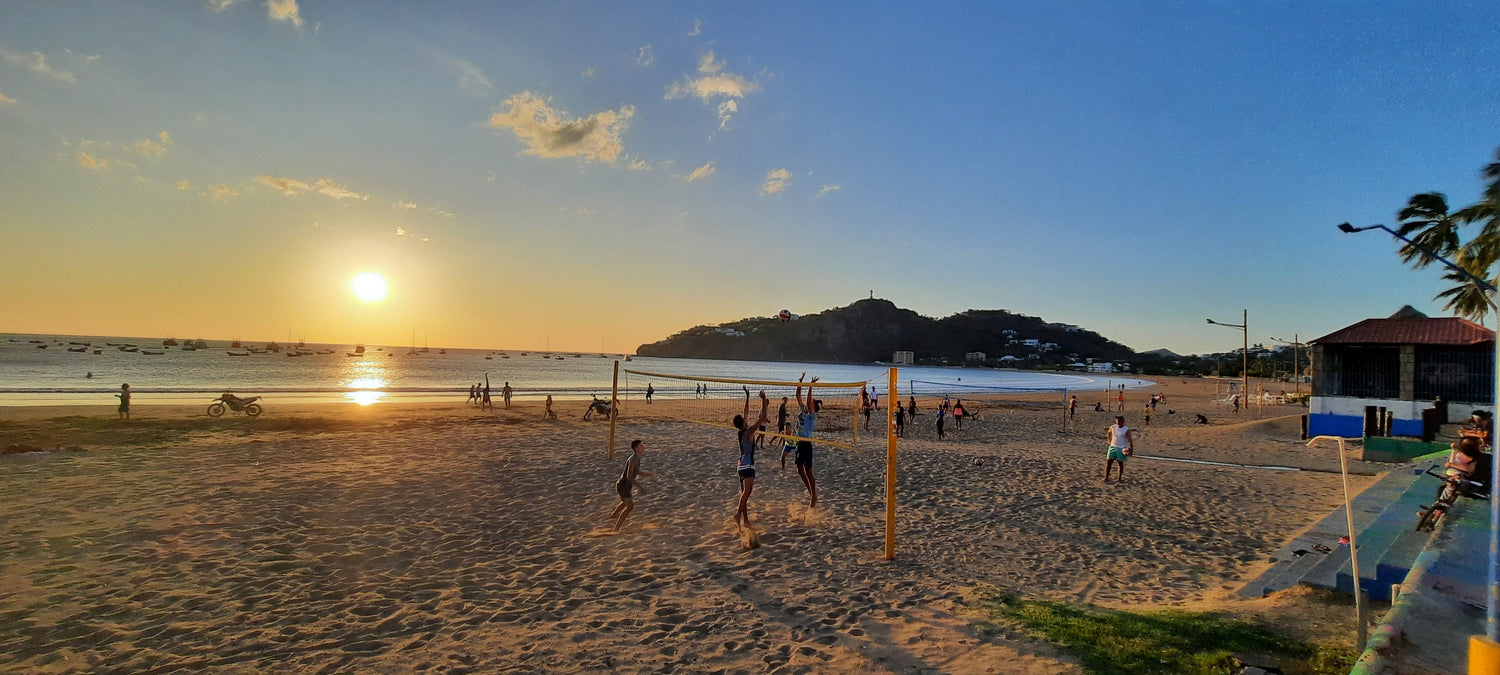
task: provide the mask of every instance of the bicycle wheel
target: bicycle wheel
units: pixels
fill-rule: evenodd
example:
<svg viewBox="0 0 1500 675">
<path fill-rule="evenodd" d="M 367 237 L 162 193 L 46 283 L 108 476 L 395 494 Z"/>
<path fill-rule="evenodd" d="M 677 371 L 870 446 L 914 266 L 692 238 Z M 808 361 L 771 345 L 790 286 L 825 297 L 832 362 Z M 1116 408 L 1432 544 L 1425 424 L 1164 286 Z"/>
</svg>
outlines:
<svg viewBox="0 0 1500 675">
<path fill-rule="evenodd" d="M 244 411 L 249 417 L 257 417 L 262 411 L 262 407 L 253 403 L 245 406 Z"/>
<path fill-rule="evenodd" d="M 219 417 L 225 413 L 225 405 L 219 401 L 208 406 L 207 412 L 210 417 Z"/>
<path fill-rule="evenodd" d="M 1419 532 L 1429 532 L 1433 530 L 1436 524 L 1441 518 L 1445 510 L 1434 504 L 1433 506 L 1422 509 L 1420 518 L 1415 530 Z"/>
</svg>

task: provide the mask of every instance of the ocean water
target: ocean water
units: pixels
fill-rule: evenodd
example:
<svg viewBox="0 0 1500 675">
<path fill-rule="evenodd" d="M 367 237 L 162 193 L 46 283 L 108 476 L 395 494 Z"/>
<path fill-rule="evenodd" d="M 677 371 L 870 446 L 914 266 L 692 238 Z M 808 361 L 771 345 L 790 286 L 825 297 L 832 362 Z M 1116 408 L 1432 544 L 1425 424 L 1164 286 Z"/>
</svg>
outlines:
<svg viewBox="0 0 1500 675">
<path fill-rule="evenodd" d="M 346 356 L 355 345 L 307 344 L 305 349 L 334 351 L 289 358 L 284 352 L 230 356 L 228 351 L 243 352 L 224 341 L 208 341 L 209 348 L 190 351 L 162 346 L 161 339 L 97 336 L 56 336 L 0 334 L 0 405 L 112 405 L 122 383 L 130 383 L 134 403 L 206 403 L 223 392 L 266 396 L 268 401 L 313 402 L 439 401 L 461 399 L 488 375 L 494 399 L 507 381 L 518 398 L 586 399 L 592 394 L 608 397 L 617 359 L 622 369 L 737 379 L 793 381 L 804 371 L 827 382 L 868 382 L 886 397 L 888 367 L 877 364 L 792 363 L 637 357 L 626 363 L 620 354 L 457 349 L 409 355 L 410 347 L 367 345 L 363 357 Z M 898 373 L 902 396 L 913 390 L 919 396 L 990 393 L 996 388 L 1094 390 L 1122 386 L 1133 388 L 1150 384 L 1142 380 L 1094 375 L 963 368 L 901 367 Z M 622 372 L 619 377 L 622 396 L 639 397 L 649 383 L 659 397 L 692 397 L 698 383 Z M 139 349 L 161 351 L 159 355 L 123 351 L 107 343 L 136 345 Z M 738 385 L 714 384 L 715 395 L 737 393 Z M 83 352 L 69 352 L 70 342 L 89 343 Z M 819 395 L 836 396 L 843 392 L 827 389 Z"/>
</svg>

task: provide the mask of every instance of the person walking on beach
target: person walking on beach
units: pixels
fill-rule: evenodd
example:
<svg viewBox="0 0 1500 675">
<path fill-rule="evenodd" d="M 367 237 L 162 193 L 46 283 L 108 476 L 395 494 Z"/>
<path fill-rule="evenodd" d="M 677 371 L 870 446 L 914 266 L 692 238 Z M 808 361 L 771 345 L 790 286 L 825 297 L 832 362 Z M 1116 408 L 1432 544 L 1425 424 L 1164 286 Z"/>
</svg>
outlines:
<svg viewBox="0 0 1500 675">
<path fill-rule="evenodd" d="M 502 389 L 502 395 L 505 408 L 508 409 L 511 407 L 511 400 L 513 391 L 507 380 Z"/>
<path fill-rule="evenodd" d="M 626 464 L 621 476 L 617 481 L 615 486 L 620 502 L 610 516 L 615 519 L 614 531 L 619 532 L 625 520 L 633 509 L 633 501 L 632 492 L 634 488 L 640 488 L 641 492 L 646 491 L 640 485 L 637 479 L 641 477 L 649 477 L 655 475 L 648 472 L 641 471 L 641 460 L 645 449 L 643 443 L 640 439 L 632 440 L 631 447 L 632 453 Z"/>
<path fill-rule="evenodd" d="M 553 404 L 552 395 L 548 394 L 546 398 L 544 412 L 544 419 L 551 419 L 556 420 L 557 418 L 556 414 L 553 409 L 552 404 Z"/>
<path fill-rule="evenodd" d="M 1124 412 L 1125 408 L 1123 390 L 1124 392 L 1123 385 L 1117 395 L 1118 408 L 1120 412 Z"/>
<path fill-rule="evenodd" d="M 1143 426 L 1149 426 L 1151 417 L 1153 410 L 1149 404 L 1144 407 L 1143 414 Z"/>
<path fill-rule="evenodd" d="M 914 394 L 909 396 L 908 407 L 907 405 L 908 412 L 914 423 L 916 418 L 918 415 L 917 406 Z"/>
<path fill-rule="evenodd" d="M 118 417 L 121 419 L 130 419 L 130 406 L 131 394 L 129 388 L 129 383 L 122 384 L 120 395 L 116 393 L 116 397 L 120 399 L 118 410 Z"/>
<path fill-rule="evenodd" d="M 1068 405 L 1068 415 L 1070 420 L 1074 419 L 1076 414 L 1076 410 L 1078 403 L 1077 395 L 1072 395 Z"/>
<path fill-rule="evenodd" d="M 801 395 L 800 384 L 795 392 L 800 407 L 797 451 L 794 465 L 810 496 L 809 508 L 815 508 L 818 502 L 816 482 L 813 472 L 813 444 L 811 440 L 821 402 L 814 399 L 813 387 L 808 387 L 805 402 Z M 815 375 L 809 383 L 814 383 L 819 379 Z M 799 383 L 803 380 L 799 376 Z"/>
<path fill-rule="evenodd" d="M 648 382 L 648 386 L 645 393 L 645 402 L 651 405 L 654 392 L 654 388 L 652 384 Z"/>
<path fill-rule="evenodd" d="M 966 412 L 962 405 L 961 399 L 956 399 L 953 411 L 953 418 L 954 416 L 956 430 L 962 430 L 963 419 L 966 415 Z"/>
<path fill-rule="evenodd" d="M 471 404 L 475 403 L 478 399 L 478 385 L 471 385 L 469 392 L 468 398 L 466 400 L 466 404 Z"/>
<path fill-rule="evenodd" d="M 1131 429 L 1126 425 L 1124 416 L 1116 416 L 1114 425 L 1107 429 L 1107 439 L 1108 443 L 1106 469 L 1104 480 L 1107 484 L 1113 466 L 1117 461 L 1119 466 L 1117 479 L 1123 481 L 1123 469 L 1127 459 L 1133 455 L 1133 440 Z"/>
<path fill-rule="evenodd" d="M 947 410 L 945 405 L 940 405 L 937 412 L 936 428 L 938 440 L 944 440 L 944 420 Z"/>
<path fill-rule="evenodd" d="M 758 420 L 752 424 L 748 419 L 750 411 L 750 394 L 747 387 L 741 385 L 745 395 L 745 401 L 743 413 L 734 417 L 732 423 L 737 430 L 737 442 L 740 455 L 737 471 L 740 483 L 739 496 L 735 519 L 738 528 L 743 529 L 751 526 L 748 516 L 748 501 L 753 491 L 756 473 L 754 466 L 757 430 L 766 423 L 769 406 L 769 400 L 762 389 L 760 393 L 761 408 Z"/>
<path fill-rule="evenodd" d="M 898 406 L 894 414 L 896 429 L 896 433 L 897 437 L 904 437 L 904 430 L 906 413 L 905 409 L 898 400 Z"/>
</svg>

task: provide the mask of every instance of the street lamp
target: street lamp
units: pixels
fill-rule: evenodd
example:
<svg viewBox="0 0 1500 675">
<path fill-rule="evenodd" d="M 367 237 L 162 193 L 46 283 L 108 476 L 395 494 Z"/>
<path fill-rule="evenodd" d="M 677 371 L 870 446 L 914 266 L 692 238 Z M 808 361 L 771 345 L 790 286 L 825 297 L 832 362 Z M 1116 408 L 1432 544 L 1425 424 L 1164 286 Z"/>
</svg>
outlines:
<svg viewBox="0 0 1500 675">
<path fill-rule="evenodd" d="M 1500 648 L 1500 612 L 1500 499 L 1491 498 L 1490 503 L 1491 516 L 1486 634 L 1491 652 Z M 1346 233 L 1353 233 L 1375 229 L 1384 231 L 1446 266 L 1471 282 L 1479 286 L 1487 293 L 1486 300 L 1490 307 L 1500 315 L 1500 307 L 1496 306 L 1493 295 L 1496 289 L 1496 284 L 1476 276 L 1469 271 L 1429 250 L 1382 224 L 1358 228 L 1346 222 L 1337 226 L 1339 230 Z M 1493 403 L 1500 409 L 1500 339 L 1496 339 L 1494 363 L 1495 371 L 1494 385 L 1496 389 Z M 1492 463 L 1491 486 L 1500 485 L 1500 463 Z M 1471 659 L 1473 646 L 1471 642 Z"/>
<path fill-rule="evenodd" d="M 1298 368 L 1299 363 L 1298 356 L 1298 348 L 1305 345 L 1299 341 L 1299 335 L 1294 333 L 1294 341 L 1286 341 L 1282 339 L 1274 337 L 1269 337 L 1273 341 L 1293 346 L 1294 350 L 1294 363 L 1293 367 L 1294 377 L 1294 381 L 1296 388 L 1296 393 L 1300 396 L 1300 382 L 1301 374 Z"/>
<path fill-rule="evenodd" d="M 1205 319 L 1208 324 L 1241 329 L 1243 334 L 1242 365 L 1242 377 L 1241 400 L 1242 404 L 1248 403 L 1248 312 L 1246 308 L 1242 313 L 1242 324 L 1230 324 L 1216 321 L 1212 319 Z"/>
</svg>

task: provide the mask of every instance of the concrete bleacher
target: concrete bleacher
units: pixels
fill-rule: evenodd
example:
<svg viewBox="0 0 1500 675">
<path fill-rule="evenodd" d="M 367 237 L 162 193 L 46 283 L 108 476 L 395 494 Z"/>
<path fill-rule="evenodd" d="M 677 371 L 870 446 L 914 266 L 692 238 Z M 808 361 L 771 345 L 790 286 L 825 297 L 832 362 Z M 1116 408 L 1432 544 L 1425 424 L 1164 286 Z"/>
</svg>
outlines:
<svg viewBox="0 0 1500 675">
<path fill-rule="evenodd" d="M 1389 600 L 1391 585 L 1402 583 L 1431 534 L 1414 532 L 1420 507 L 1433 501 L 1440 481 L 1422 474 L 1427 467 L 1440 466 L 1446 458 L 1446 453 L 1432 453 L 1391 471 L 1351 500 L 1360 569 L 1360 586 L 1375 600 Z M 1352 594 L 1354 585 L 1350 546 L 1338 542 L 1349 533 L 1343 505 L 1279 549 L 1272 557 L 1273 565 L 1241 589 L 1240 594 L 1249 597 L 1258 597 L 1301 584 Z"/>
</svg>

